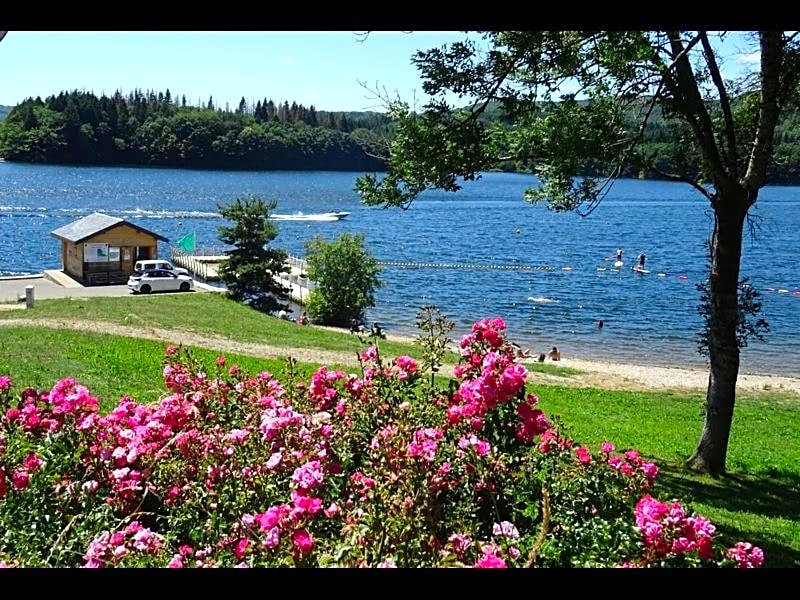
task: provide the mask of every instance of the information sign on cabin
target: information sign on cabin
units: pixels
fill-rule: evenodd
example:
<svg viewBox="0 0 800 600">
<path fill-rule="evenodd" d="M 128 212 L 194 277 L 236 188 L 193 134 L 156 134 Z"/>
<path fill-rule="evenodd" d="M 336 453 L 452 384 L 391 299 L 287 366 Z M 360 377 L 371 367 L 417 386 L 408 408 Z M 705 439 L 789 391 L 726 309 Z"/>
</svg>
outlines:
<svg viewBox="0 0 800 600">
<path fill-rule="evenodd" d="M 109 262 L 108 243 L 84 243 L 84 262 Z"/>
</svg>

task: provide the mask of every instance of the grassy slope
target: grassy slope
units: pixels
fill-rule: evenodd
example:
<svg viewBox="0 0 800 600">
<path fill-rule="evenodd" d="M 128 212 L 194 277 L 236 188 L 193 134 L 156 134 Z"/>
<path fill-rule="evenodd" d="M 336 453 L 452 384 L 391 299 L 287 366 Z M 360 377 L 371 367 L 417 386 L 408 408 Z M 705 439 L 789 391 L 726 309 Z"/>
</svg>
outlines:
<svg viewBox="0 0 800 600">
<path fill-rule="evenodd" d="M 3 327 L 0 332 L 5 338 L 0 350 L 0 374 L 10 375 L 13 382 L 39 389 L 50 389 L 57 380 L 71 376 L 97 396 L 103 411 L 107 411 L 114 407 L 121 396 L 126 395 L 140 402 L 154 402 L 165 394 L 162 375 L 162 361 L 167 344 L 150 340 L 142 340 L 105 334 L 58 330 L 40 327 Z M 247 372 L 256 373 L 266 370 L 280 377 L 288 375 L 286 359 L 267 359 L 224 353 L 229 365 L 235 363 Z M 206 372 L 214 373 L 219 352 L 190 346 L 193 356 L 202 361 Z M 317 366 L 308 364 L 298 364 L 295 369 L 296 374 L 307 381 Z M 345 368 L 339 365 L 329 365 L 333 368 Z"/>
<path fill-rule="evenodd" d="M 0 311 L 0 318 L 61 318 L 111 322 L 122 325 L 173 329 L 217 335 L 235 340 L 287 347 L 308 347 L 326 350 L 358 350 L 364 347 L 358 336 L 312 327 L 301 327 L 290 321 L 285 321 L 257 311 L 216 294 L 186 294 L 182 295 L 169 295 L 102 297 L 87 299 L 58 299 L 37 301 L 34 308 L 21 313 L 17 311 Z M 407 352 L 409 346 L 383 340 L 380 347 L 391 355 Z M 419 351 L 412 347 L 413 356 L 419 356 Z"/>
<path fill-rule="evenodd" d="M 769 565 L 800 567 L 800 446 L 793 442 L 800 427 L 800 399 L 786 395 L 742 394 L 738 399 L 728 458 L 729 476 L 717 479 L 687 473 L 681 465 L 693 450 L 702 424 L 702 394 L 661 392 L 629 392 L 537 385 L 535 390 L 547 415 L 561 415 L 577 440 L 595 449 L 602 440 L 610 440 L 620 448 L 634 447 L 658 463 L 662 472 L 654 496 L 690 500 L 695 511 L 710 517 L 726 540 L 747 539 L 765 548 Z M 161 364 L 165 343 L 105 335 L 31 327 L 0 328 L 0 374 L 10 374 L 16 383 L 45 389 L 62 377 L 74 376 L 99 398 L 107 411 L 123 393 L 141 401 L 154 401 L 164 393 L 161 384 Z M 39 301 L 33 310 L 0 312 L 0 318 L 26 317 L 75 318 L 178 329 L 185 327 L 185 315 L 191 315 L 191 330 L 243 340 L 293 347 L 316 347 L 334 350 L 358 349 L 361 343 L 352 335 L 289 324 L 209 294 L 164 297 L 98 298 L 90 301 L 58 300 Z M 228 360 L 251 372 L 267 370 L 280 375 L 285 373 L 286 361 L 227 355 Z M 398 353 L 420 354 L 416 348 L 381 340 L 383 356 L 392 357 Z M 212 373 L 217 352 L 197 349 L 193 350 Z M 571 372 L 553 365 L 534 365 L 530 368 L 547 370 L 568 378 Z M 307 379 L 314 365 L 299 365 L 299 375 Z"/>
</svg>

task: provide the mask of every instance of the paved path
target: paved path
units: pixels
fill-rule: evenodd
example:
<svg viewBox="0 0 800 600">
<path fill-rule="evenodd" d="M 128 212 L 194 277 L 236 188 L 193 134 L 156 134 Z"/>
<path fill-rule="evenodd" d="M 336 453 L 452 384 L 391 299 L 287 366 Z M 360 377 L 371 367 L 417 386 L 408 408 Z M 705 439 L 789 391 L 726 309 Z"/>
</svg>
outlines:
<svg viewBox="0 0 800 600">
<path fill-rule="evenodd" d="M 0 303 L 11 303 L 18 302 L 21 296 L 23 304 L 27 286 L 34 286 L 34 299 L 71 298 L 81 298 L 103 296 L 124 296 L 131 295 L 131 290 L 125 285 L 110 285 L 86 287 L 59 272 L 47 272 L 50 277 L 44 274 L 20 277 L 8 277 L 0 278 Z M 196 291 L 213 291 L 217 289 L 200 282 L 195 282 Z"/>
</svg>

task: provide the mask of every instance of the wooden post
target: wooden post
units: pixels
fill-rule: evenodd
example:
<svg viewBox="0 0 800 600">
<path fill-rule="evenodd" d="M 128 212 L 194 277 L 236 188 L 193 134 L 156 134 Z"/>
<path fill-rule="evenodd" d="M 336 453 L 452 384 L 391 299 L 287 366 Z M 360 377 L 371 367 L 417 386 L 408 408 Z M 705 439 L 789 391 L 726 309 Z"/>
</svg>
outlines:
<svg viewBox="0 0 800 600">
<path fill-rule="evenodd" d="M 34 290 L 36 288 L 32 285 L 28 285 L 25 289 L 26 308 L 29 309 L 34 307 L 34 301 L 35 299 L 34 294 Z"/>
</svg>

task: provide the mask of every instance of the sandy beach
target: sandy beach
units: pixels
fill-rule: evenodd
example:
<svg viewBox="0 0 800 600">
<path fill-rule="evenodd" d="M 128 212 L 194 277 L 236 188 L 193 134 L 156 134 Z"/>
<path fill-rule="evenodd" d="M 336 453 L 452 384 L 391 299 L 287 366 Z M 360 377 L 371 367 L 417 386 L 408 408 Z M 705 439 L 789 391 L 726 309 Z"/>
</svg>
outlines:
<svg viewBox="0 0 800 600">
<path fill-rule="evenodd" d="M 558 363 L 553 363 L 587 372 L 592 375 L 584 379 L 595 382 L 597 387 L 620 389 L 671 389 L 706 390 L 708 383 L 709 372 L 703 369 L 624 364 L 586 360 L 566 357 Z M 737 380 L 737 388 L 741 390 L 786 392 L 800 395 L 800 378 L 775 375 L 740 373 Z"/>
<path fill-rule="evenodd" d="M 577 369 L 585 373 L 568 378 L 533 372 L 529 376 L 532 382 L 538 381 L 559 385 L 577 385 L 610 389 L 649 390 L 658 389 L 707 390 L 709 370 L 697 368 L 626 364 L 584 359 L 562 355 L 562 359 L 557 362 L 548 360 L 546 364 Z M 768 374 L 751 374 L 740 371 L 736 386 L 740 390 L 763 391 L 777 391 L 800 395 L 800 377 L 792 377 Z M 403 342 L 412 342 L 414 337 L 388 334 L 387 339 Z M 528 364 L 536 364 L 535 357 L 522 361 Z"/>
</svg>

